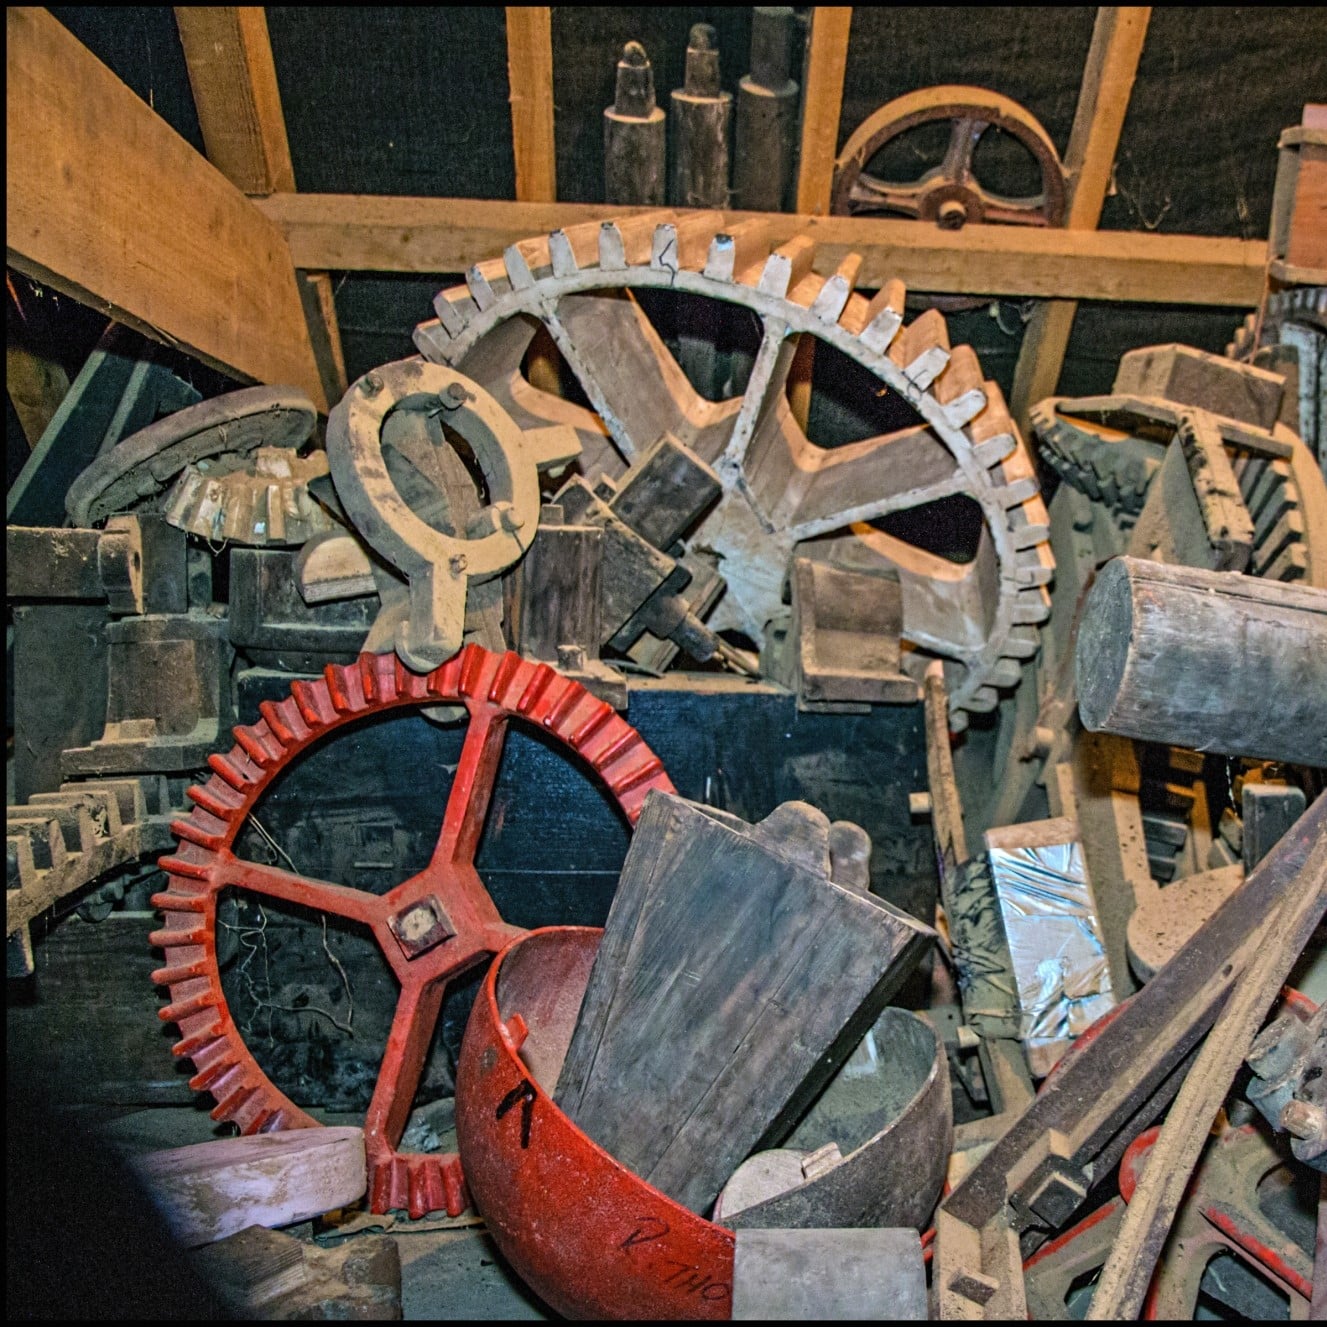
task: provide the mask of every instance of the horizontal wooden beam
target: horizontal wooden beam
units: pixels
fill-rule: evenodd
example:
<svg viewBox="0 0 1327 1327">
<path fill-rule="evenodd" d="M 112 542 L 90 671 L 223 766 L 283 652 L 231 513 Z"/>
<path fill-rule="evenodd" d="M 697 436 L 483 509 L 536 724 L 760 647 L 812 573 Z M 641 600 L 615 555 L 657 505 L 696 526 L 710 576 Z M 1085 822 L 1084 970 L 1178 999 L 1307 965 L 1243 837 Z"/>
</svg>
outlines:
<svg viewBox="0 0 1327 1327">
<path fill-rule="evenodd" d="M 326 410 L 326 398 L 308 335 L 291 257 L 281 231 L 43 8 L 7 9 L 7 262 L 19 271 L 242 380 L 296 385 Z"/>
<path fill-rule="evenodd" d="M 804 232 L 818 241 L 816 270 L 831 274 L 848 251 L 864 258 L 857 284 L 869 290 L 896 276 L 915 289 L 933 292 L 1254 307 L 1260 300 L 1266 255 L 1266 242 L 1138 232 L 1074 232 L 1020 227 L 972 226 L 952 232 L 911 220 L 731 212 L 731 222 L 762 215 L 776 245 Z M 478 261 L 498 256 L 508 244 L 575 224 L 637 214 L 650 210 L 591 204 L 550 204 L 484 200 L 350 195 L 277 195 L 255 204 L 286 233 L 296 266 L 336 270 L 457 273 Z"/>
</svg>

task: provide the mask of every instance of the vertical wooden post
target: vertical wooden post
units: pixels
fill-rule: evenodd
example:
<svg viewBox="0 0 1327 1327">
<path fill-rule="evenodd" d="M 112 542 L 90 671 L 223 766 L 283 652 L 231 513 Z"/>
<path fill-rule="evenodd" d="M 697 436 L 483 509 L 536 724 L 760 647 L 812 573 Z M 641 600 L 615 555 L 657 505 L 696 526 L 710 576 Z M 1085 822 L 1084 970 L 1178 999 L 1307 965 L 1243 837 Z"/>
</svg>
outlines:
<svg viewBox="0 0 1327 1327">
<path fill-rule="evenodd" d="M 1150 7 L 1099 7 L 1076 112 L 1064 163 L 1069 174 L 1066 228 L 1095 230 L 1101 215 L 1151 13 Z M 1026 431 L 1028 411 L 1033 402 L 1055 393 L 1077 306 L 1075 301 L 1048 301 L 1040 304 L 1028 323 L 1016 368 L 1010 407 L 1021 429 Z"/>
<path fill-rule="evenodd" d="M 800 214 L 823 215 L 828 214 L 841 110 L 852 7 L 818 7 L 813 10 L 806 64 L 798 172 L 796 211 Z"/>
<path fill-rule="evenodd" d="M 552 67 L 551 11 L 550 7 L 512 6 L 506 8 L 509 83 L 517 201 L 556 202 L 556 171 Z"/>
<path fill-rule="evenodd" d="M 556 202 L 556 159 L 554 120 L 551 15 L 550 7 L 514 6 L 506 8 L 508 63 L 516 200 L 527 202 Z M 559 351 L 548 332 L 541 325 L 526 355 L 525 373 L 529 381 L 540 390 L 561 396 Z"/>
<path fill-rule="evenodd" d="M 247 195 L 261 197 L 280 192 L 294 192 L 296 187 L 264 7 L 176 7 L 175 14 L 208 159 Z M 336 402 L 346 390 L 347 381 L 329 274 L 297 269 L 297 283 L 320 375 L 329 402 Z"/>
<path fill-rule="evenodd" d="M 800 214 L 823 215 L 828 214 L 837 146 L 852 8 L 818 6 L 813 10 L 805 69 L 797 184 L 796 211 Z M 804 431 L 808 424 L 815 346 L 814 338 L 803 335 L 788 374 L 788 396 L 791 413 Z"/>
</svg>

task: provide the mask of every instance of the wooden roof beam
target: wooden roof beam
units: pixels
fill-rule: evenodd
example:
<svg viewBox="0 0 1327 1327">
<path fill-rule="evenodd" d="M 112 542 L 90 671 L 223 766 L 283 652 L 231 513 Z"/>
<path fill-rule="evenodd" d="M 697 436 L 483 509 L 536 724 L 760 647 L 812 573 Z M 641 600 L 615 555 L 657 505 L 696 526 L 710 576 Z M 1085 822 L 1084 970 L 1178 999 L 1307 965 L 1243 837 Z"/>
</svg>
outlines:
<svg viewBox="0 0 1327 1327">
<path fill-rule="evenodd" d="M 298 385 L 325 411 L 328 402 L 310 343 L 289 250 L 281 230 L 43 8 L 15 7 L 7 10 L 7 262 L 21 272 L 243 380 Z"/>
<path fill-rule="evenodd" d="M 231 182 L 251 197 L 296 190 L 295 179 L 264 7 L 176 7 L 175 14 L 208 158 Z M 348 385 L 329 273 L 301 269 L 296 273 L 301 301 L 328 401 L 338 400 Z"/>
<path fill-rule="evenodd" d="M 864 258 L 857 287 L 875 290 L 892 276 L 930 292 L 1255 307 L 1261 296 L 1267 243 L 1226 238 L 1115 231 L 1105 232 L 999 226 L 969 226 L 953 233 L 905 219 L 728 212 L 730 224 L 758 216 L 766 222 L 774 246 L 804 232 L 817 241 L 816 270 L 829 276 L 850 250 Z M 596 205 L 357 195 L 296 195 L 260 199 L 257 206 L 284 231 L 298 265 L 347 270 L 456 274 L 480 260 L 501 256 L 506 245 L 576 224 L 640 214 L 651 209 Z"/>
<path fill-rule="evenodd" d="M 1097 227 L 1111 181 L 1113 167 L 1151 13 L 1150 7 L 1099 7 L 1065 160 L 1069 175 L 1066 226 L 1069 230 L 1092 230 Z M 1036 402 L 1055 393 L 1076 313 L 1076 301 L 1058 300 L 1039 305 L 1028 322 L 1016 366 L 1010 407 L 1022 431 L 1027 432 L 1029 408 Z"/>
</svg>

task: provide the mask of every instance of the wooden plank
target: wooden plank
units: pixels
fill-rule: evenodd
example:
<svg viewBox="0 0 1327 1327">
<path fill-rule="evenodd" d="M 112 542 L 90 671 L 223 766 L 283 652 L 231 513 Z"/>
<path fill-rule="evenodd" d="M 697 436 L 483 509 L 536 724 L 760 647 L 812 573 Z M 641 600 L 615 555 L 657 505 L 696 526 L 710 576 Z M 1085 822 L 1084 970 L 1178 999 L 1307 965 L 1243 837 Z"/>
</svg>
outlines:
<svg viewBox="0 0 1327 1327">
<path fill-rule="evenodd" d="M 647 798 L 624 867 L 557 1087 L 557 1103 L 600 1145 L 650 1183 L 694 1211 L 706 1211 L 740 1160 L 765 1136 L 782 1136 L 865 1032 L 925 947 L 932 931 L 868 893 L 831 882 L 827 817 L 804 803 L 785 803 L 754 827 L 725 812 L 656 791 Z"/>
<path fill-rule="evenodd" d="M 815 271 L 831 276 L 849 251 L 863 256 L 857 287 L 873 291 L 893 277 L 934 292 L 1256 307 L 1261 297 L 1267 244 L 1228 238 L 1132 232 L 1080 232 L 1016 227 L 970 226 L 953 233 L 897 219 L 725 212 L 726 226 L 757 218 L 766 221 L 774 248 L 803 233 L 817 241 Z M 287 235 L 296 266 L 312 269 L 460 273 L 477 261 L 498 256 L 512 243 L 573 225 L 646 214 L 652 209 L 598 205 L 356 195 L 281 194 L 255 203 Z"/>
<path fill-rule="evenodd" d="M 1069 173 L 1066 229 L 1093 230 L 1099 223 L 1151 13 L 1150 7 L 1099 7 L 1064 165 Z M 1067 303 L 1041 305 L 1029 320 L 1016 368 L 1010 401 L 1012 413 L 1023 432 L 1027 433 L 1027 412 L 1033 403 L 1055 393 L 1077 307 Z"/>
<path fill-rule="evenodd" d="M 366 1190 L 363 1129 L 341 1126 L 260 1134 L 249 1137 L 223 1138 L 137 1156 L 130 1163 L 176 1240 L 187 1247 L 218 1241 L 254 1225 L 271 1227 L 290 1225 L 354 1203 Z"/>
<path fill-rule="evenodd" d="M 280 231 L 44 9 L 11 7 L 7 12 L 7 261 L 12 267 L 159 340 L 167 342 L 242 380 L 291 384 L 304 389 L 323 410 L 327 402 L 307 333 L 290 254 Z"/>
<path fill-rule="evenodd" d="M 553 202 L 556 198 L 556 160 L 555 151 L 551 19 L 550 7 L 514 6 L 506 7 L 506 20 L 516 199 L 529 202 Z"/>
<path fill-rule="evenodd" d="M 209 161 L 247 195 L 265 196 L 277 191 L 294 192 L 295 180 L 264 9 L 260 7 L 176 7 L 175 14 Z M 322 382 L 329 401 L 340 398 L 347 386 L 343 352 L 328 273 L 299 271 L 299 293 Z"/>
<path fill-rule="evenodd" d="M 335 306 L 332 281 L 329 272 L 297 269 L 297 282 L 311 342 L 328 402 L 337 401 L 347 390 L 348 382 L 343 349 Z"/>
<path fill-rule="evenodd" d="M 797 212 L 820 215 L 828 212 L 839 128 L 852 8 L 818 6 L 813 9 L 805 71 L 797 192 Z"/>
<path fill-rule="evenodd" d="M 295 189 L 295 180 L 281 106 L 264 7 L 175 7 L 175 14 L 208 159 L 245 194 L 262 195 Z"/>
</svg>

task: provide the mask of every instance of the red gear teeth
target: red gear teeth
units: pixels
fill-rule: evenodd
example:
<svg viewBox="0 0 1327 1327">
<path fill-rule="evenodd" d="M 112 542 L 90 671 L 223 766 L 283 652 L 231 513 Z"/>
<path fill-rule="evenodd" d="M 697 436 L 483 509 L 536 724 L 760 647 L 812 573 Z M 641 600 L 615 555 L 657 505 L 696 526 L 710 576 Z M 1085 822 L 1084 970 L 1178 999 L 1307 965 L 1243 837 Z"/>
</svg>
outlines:
<svg viewBox="0 0 1327 1327">
<path fill-rule="evenodd" d="M 267 1078 L 245 1044 L 225 1001 L 216 956 L 216 901 L 223 888 L 245 888 L 233 851 L 235 840 L 256 803 L 284 767 L 305 748 L 368 712 L 460 702 L 491 725 L 517 716 L 540 726 L 581 756 L 601 776 L 633 826 L 648 790 L 673 791 L 662 764 L 637 733 L 605 703 L 547 665 L 470 645 L 426 676 L 408 671 L 395 654 L 364 654 L 350 666 L 327 665 L 320 680 L 293 680 L 288 699 L 260 703 L 260 721 L 233 729 L 237 744 L 229 753 L 208 758 L 212 777 L 187 793 L 195 806 L 187 817 L 171 823 L 180 848 L 158 861 L 170 884 L 151 901 L 164 913 L 164 925 L 148 938 L 166 957 L 152 979 L 170 990 L 170 1001 L 158 1014 L 180 1025 L 182 1035 L 172 1053 L 192 1059 L 196 1072 L 190 1084 L 218 1099 L 212 1118 L 231 1121 L 248 1133 L 317 1125 Z M 468 1202 L 460 1161 L 454 1154 L 404 1154 L 366 1123 L 370 1208 L 377 1213 L 403 1208 L 415 1219 L 437 1209 L 458 1215 Z M 429 981 L 446 981 L 449 970 Z"/>
</svg>

